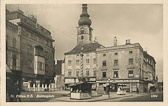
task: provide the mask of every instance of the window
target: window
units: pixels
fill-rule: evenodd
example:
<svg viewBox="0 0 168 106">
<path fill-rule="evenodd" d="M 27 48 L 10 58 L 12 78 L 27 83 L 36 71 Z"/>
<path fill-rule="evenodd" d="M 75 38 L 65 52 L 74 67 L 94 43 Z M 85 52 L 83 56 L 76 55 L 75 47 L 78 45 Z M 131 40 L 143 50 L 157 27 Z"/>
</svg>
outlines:
<svg viewBox="0 0 168 106">
<path fill-rule="evenodd" d="M 106 72 L 102 72 L 103 79 L 104 78 L 106 78 Z"/>
<path fill-rule="evenodd" d="M 13 47 L 16 47 L 16 38 L 13 38 L 12 43 Z"/>
<path fill-rule="evenodd" d="M 84 34 L 84 30 L 85 29 L 81 28 L 81 34 Z"/>
<path fill-rule="evenodd" d="M 93 76 L 96 76 L 96 70 L 93 71 Z"/>
<path fill-rule="evenodd" d="M 79 60 L 76 60 L 76 65 L 79 65 Z"/>
<path fill-rule="evenodd" d="M 96 76 L 96 68 L 93 68 L 93 76 Z"/>
<path fill-rule="evenodd" d="M 114 64 L 115 66 L 118 65 L 118 60 L 114 60 Z"/>
<path fill-rule="evenodd" d="M 13 64 L 12 65 L 16 67 L 16 55 L 13 55 Z"/>
<path fill-rule="evenodd" d="M 81 37 L 81 40 L 85 39 L 84 38 L 83 34 Z"/>
<path fill-rule="evenodd" d="M 68 65 L 71 66 L 71 60 L 68 60 Z"/>
<path fill-rule="evenodd" d="M 38 70 L 42 70 L 40 71 L 44 70 L 43 63 L 42 62 L 38 62 Z"/>
<path fill-rule="evenodd" d="M 133 64 L 133 58 L 130 58 L 129 60 L 129 64 Z"/>
<path fill-rule="evenodd" d="M 116 51 L 115 55 L 119 55 L 118 54 Z"/>
<path fill-rule="evenodd" d="M 86 64 L 89 64 L 89 59 L 86 59 Z"/>
<path fill-rule="evenodd" d="M 71 76 L 71 71 L 69 71 L 68 74 L 68 76 Z"/>
<path fill-rule="evenodd" d="M 105 59 L 102 63 L 102 66 L 106 66 L 106 62 Z"/>
<path fill-rule="evenodd" d="M 118 71 L 114 71 L 114 78 L 118 78 Z"/>
<path fill-rule="evenodd" d="M 86 71 L 86 76 L 89 76 L 89 71 Z"/>
<path fill-rule="evenodd" d="M 93 64 L 96 64 L 96 58 L 93 59 Z"/>
<path fill-rule="evenodd" d="M 76 71 L 76 76 L 79 76 L 79 70 Z"/>
<path fill-rule="evenodd" d="M 133 77 L 133 75 L 134 77 L 133 70 L 129 70 L 128 75 L 128 77 Z"/>
<path fill-rule="evenodd" d="M 132 54 L 134 52 L 130 51 L 129 50 L 129 54 Z"/>
<path fill-rule="evenodd" d="M 75 56 L 79 57 L 79 54 L 78 54 Z"/>
<path fill-rule="evenodd" d="M 103 56 L 106 56 L 106 54 L 103 54 Z"/>
</svg>

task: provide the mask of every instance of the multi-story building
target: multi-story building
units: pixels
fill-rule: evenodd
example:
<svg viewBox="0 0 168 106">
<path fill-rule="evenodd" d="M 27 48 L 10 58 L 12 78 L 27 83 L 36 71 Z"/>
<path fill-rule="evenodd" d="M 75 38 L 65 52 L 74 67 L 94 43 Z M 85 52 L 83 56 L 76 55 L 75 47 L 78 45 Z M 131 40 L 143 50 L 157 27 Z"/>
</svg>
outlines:
<svg viewBox="0 0 168 106">
<path fill-rule="evenodd" d="M 36 83 L 45 84 L 49 84 L 54 77 L 53 72 L 54 74 L 54 55 L 53 40 L 50 32 L 46 29 L 37 23 L 37 19 L 33 16 L 25 16 L 23 12 L 21 10 L 11 11 L 13 12 L 8 11 L 6 12 L 7 26 L 7 48 L 8 46 L 7 55 L 8 59 L 7 63 L 11 69 L 17 71 L 15 72 L 20 72 L 20 77 L 19 77 L 22 84 L 23 85 L 27 82 L 29 82 L 31 86 Z"/>
<path fill-rule="evenodd" d="M 18 34 L 18 26 L 13 24 L 13 23 L 7 21 L 6 24 L 6 45 L 7 43 L 6 48 L 6 62 L 7 66 L 13 73 L 15 80 L 14 78 L 14 82 L 19 81 L 20 81 L 21 70 L 20 69 L 20 36 Z M 7 12 L 9 12 L 8 10 Z"/>
<path fill-rule="evenodd" d="M 67 86 L 72 83 L 78 82 L 79 77 L 85 77 L 87 81 L 94 81 L 92 82 L 96 85 L 98 93 L 105 93 L 107 87 L 110 83 L 110 89 L 113 91 L 117 91 L 118 87 L 121 86 L 125 89 L 130 92 L 133 92 L 138 90 L 139 92 L 143 92 L 147 91 L 149 87 L 148 85 L 150 82 L 154 82 L 155 78 L 155 63 L 156 65 L 155 59 L 151 56 L 145 51 L 143 49 L 139 43 L 135 43 L 131 44 L 130 40 L 126 40 L 126 44 L 124 45 L 117 45 L 117 39 L 115 36 L 114 41 L 114 45 L 110 47 L 105 47 L 100 44 L 96 41 L 93 40 L 92 31 L 93 29 L 89 26 L 91 25 L 91 21 L 87 12 L 87 5 L 83 3 L 82 8 L 82 13 L 78 22 L 79 26 L 78 28 L 77 26 L 77 46 L 75 47 L 70 51 L 66 53 L 65 54 L 64 74 L 65 76 L 65 87 L 69 87 Z"/>
<path fill-rule="evenodd" d="M 139 90 L 137 91 L 143 92 L 148 89 L 148 84 L 149 82 L 153 82 L 155 79 L 155 63 L 156 65 L 155 59 L 146 52 L 143 49 L 139 43 L 135 43 L 131 44 L 130 41 L 131 40 L 126 40 L 126 44 L 124 45 L 117 45 L 117 41 L 115 37 L 114 44 L 114 46 L 102 48 L 98 48 L 97 51 L 97 64 L 98 68 L 97 75 L 97 87 L 104 87 L 105 90 L 106 86 L 107 85 L 111 84 L 111 86 L 112 90 L 117 91 L 118 86 L 121 86 L 126 89 L 126 90 L 131 92 L 135 91 Z"/>
<path fill-rule="evenodd" d="M 84 77 L 89 81 L 96 81 L 96 72 L 97 68 L 96 63 L 96 48 L 98 48 L 102 45 L 97 42 L 93 41 L 92 30 L 93 30 L 90 25 L 91 25 L 91 20 L 88 18 L 90 17 L 88 13 L 87 12 L 87 6 L 88 5 L 84 4 L 82 6 L 82 13 L 78 22 L 79 26 L 77 28 L 77 46 L 76 46 L 70 51 L 66 53 L 65 54 L 65 62 L 64 67 L 65 73 L 64 71 L 65 77 L 65 85 L 67 88 L 69 84 L 73 83 L 78 82 L 78 78 L 80 77 Z"/>
</svg>

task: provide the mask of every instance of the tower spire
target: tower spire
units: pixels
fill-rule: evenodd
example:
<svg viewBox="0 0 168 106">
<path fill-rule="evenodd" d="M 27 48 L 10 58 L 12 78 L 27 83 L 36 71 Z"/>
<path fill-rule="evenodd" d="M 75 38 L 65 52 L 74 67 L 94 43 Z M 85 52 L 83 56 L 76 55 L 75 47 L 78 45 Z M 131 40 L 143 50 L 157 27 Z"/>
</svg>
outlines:
<svg viewBox="0 0 168 106">
<path fill-rule="evenodd" d="M 90 17 L 88 13 L 87 12 L 87 4 L 82 4 L 82 15 L 81 13 L 80 18 L 78 22 L 79 26 L 86 25 L 90 26 L 91 24 L 91 20 L 88 18 Z"/>
</svg>

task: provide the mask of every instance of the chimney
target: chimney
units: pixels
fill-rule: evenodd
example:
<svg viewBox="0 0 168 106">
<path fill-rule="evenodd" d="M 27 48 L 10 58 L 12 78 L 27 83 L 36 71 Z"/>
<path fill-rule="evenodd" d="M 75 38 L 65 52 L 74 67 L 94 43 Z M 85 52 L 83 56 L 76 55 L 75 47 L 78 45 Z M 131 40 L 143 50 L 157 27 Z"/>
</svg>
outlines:
<svg viewBox="0 0 168 106">
<path fill-rule="evenodd" d="M 128 44 L 132 44 L 130 42 L 130 39 L 127 39 L 126 41 L 126 45 Z"/>
<path fill-rule="evenodd" d="M 117 46 L 117 39 L 115 35 L 114 39 L 114 43 L 113 41 L 114 45 L 112 46 Z"/>
</svg>

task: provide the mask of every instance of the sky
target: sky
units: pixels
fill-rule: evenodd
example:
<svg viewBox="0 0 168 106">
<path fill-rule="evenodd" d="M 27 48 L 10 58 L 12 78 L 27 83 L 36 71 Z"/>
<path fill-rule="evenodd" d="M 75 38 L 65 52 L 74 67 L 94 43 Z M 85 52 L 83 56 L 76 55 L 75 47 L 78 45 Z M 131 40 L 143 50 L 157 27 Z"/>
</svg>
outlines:
<svg viewBox="0 0 168 106">
<path fill-rule="evenodd" d="M 156 73 L 159 77 L 159 81 L 163 81 L 163 6 L 160 4 L 88 4 L 88 13 L 92 22 L 91 26 L 93 29 L 93 36 L 96 37 L 99 43 L 107 47 L 113 45 L 113 39 L 115 35 L 117 37 L 118 45 L 124 45 L 126 39 L 130 39 L 131 43 L 140 43 L 144 50 L 146 50 L 149 54 L 155 58 L 156 62 Z M 26 5 L 22 4 L 17 5 L 11 4 L 13 5 L 7 5 L 7 9 L 11 11 L 18 9 L 18 8 L 23 11 L 25 15 L 34 15 L 37 19 L 38 23 L 50 31 L 52 36 L 55 41 L 54 43 L 55 49 L 55 59 L 64 59 L 64 53 L 68 52 L 77 45 L 77 31 L 78 21 L 80 17 L 81 11 L 82 13 L 82 8 L 81 4 L 44 4 L 40 5 L 36 4 Z"/>
</svg>

